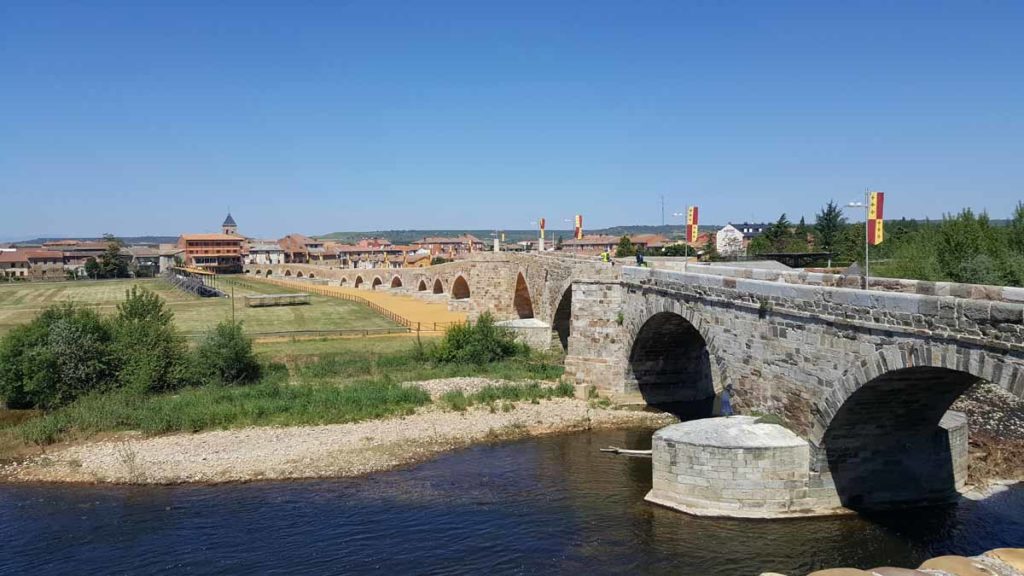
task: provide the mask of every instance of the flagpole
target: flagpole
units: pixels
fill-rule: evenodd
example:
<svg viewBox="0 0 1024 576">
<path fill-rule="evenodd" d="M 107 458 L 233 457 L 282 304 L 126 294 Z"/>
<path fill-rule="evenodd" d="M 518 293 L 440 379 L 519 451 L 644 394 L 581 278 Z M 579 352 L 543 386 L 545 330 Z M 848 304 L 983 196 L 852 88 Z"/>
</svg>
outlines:
<svg viewBox="0 0 1024 576">
<path fill-rule="evenodd" d="M 869 234 L 870 200 L 870 190 L 869 188 L 865 190 L 865 269 L 865 278 L 864 289 L 869 290 L 870 267 L 869 262 Z"/>
</svg>

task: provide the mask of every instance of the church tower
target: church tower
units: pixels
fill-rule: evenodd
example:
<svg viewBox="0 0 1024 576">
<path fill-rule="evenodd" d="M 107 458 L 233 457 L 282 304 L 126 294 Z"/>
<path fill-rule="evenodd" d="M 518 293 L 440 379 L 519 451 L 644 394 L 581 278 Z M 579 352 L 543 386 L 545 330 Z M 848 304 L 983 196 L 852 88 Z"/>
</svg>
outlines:
<svg viewBox="0 0 1024 576">
<path fill-rule="evenodd" d="M 237 235 L 237 227 L 236 223 L 230 213 L 229 213 L 224 221 L 222 225 L 222 230 L 224 234 L 229 235 Z"/>
</svg>

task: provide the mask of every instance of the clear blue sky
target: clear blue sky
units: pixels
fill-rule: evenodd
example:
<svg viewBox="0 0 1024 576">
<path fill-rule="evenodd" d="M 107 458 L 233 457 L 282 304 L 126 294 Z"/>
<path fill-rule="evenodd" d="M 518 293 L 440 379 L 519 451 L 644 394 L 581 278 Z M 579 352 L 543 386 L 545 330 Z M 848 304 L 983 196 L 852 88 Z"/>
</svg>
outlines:
<svg viewBox="0 0 1024 576">
<path fill-rule="evenodd" d="M 243 233 L 260 236 L 385 228 L 526 228 L 541 215 L 554 225 L 580 211 L 589 227 L 660 223 L 659 195 L 665 195 L 668 213 L 699 203 L 705 223 L 807 216 L 809 220 L 826 200 L 853 200 L 868 186 L 887 192 L 887 217 L 935 217 L 968 205 L 1002 218 L 1024 194 L 1024 1 L 745 2 L 713 1 L 358 0 L 325 2 L 57 2 L 6 0 L 0 9 L 0 239 L 35 235 L 160 234 L 215 230 L 230 207 Z"/>
</svg>

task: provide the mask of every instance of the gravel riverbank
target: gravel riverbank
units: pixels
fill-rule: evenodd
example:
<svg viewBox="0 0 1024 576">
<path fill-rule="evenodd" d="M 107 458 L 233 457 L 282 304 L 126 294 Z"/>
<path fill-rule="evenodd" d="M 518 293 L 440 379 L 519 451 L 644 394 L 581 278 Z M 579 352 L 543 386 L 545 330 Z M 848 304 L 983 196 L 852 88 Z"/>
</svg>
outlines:
<svg viewBox="0 0 1024 576">
<path fill-rule="evenodd" d="M 152 437 L 125 434 L 113 439 L 52 448 L 45 453 L 0 469 L 0 478 L 10 481 L 47 482 L 161 484 L 198 483 L 355 476 L 410 464 L 442 452 L 482 442 L 586 429 L 631 426 L 660 426 L 676 421 L 670 415 L 596 407 L 584 400 L 559 398 L 536 403 L 518 402 L 511 411 L 493 410 L 486 406 L 474 406 L 463 412 L 447 411 L 435 405 L 421 409 L 411 416 L 338 425 L 287 427 L 260 427 Z M 419 383 L 435 397 L 457 387 L 468 394 L 496 381 L 478 378 L 455 378 Z"/>
</svg>

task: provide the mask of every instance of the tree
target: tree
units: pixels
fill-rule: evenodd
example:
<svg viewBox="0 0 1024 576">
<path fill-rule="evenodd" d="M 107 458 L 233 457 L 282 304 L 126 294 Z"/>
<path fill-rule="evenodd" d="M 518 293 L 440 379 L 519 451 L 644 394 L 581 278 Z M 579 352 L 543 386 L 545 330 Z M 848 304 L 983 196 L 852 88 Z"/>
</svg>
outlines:
<svg viewBox="0 0 1024 576">
<path fill-rule="evenodd" d="M 780 251 L 784 250 L 785 246 L 785 240 L 792 235 L 790 230 L 792 226 L 785 213 L 783 213 L 776 222 L 772 224 L 764 234 L 767 240 L 771 245 L 773 250 Z"/>
<path fill-rule="evenodd" d="M 121 256 L 121 251 L 123 247 L 122 241 L 110 234 L 104 234 L 104 239 L 107 243 L 107 247 L 103 253 L 99 256 L 98 262 L 98 272 L 97 277 L 106 278 L 128 277 L 128 269 L 127 262 Z"/>
<path fill-rule="evenodd" d="M 712 261 L 717 259 L 719 255 L 718 254 L 715 243 L 715 236 L 709 235 L 707 240 L 703 248 L 703 252 L 702 256 L 705 261 Z"/>
<path fill-rule="evenodd" d="M 86 261 L 84 267 L 87 277 L 97 279 L 100 277 L 100 265 L 94 257 L 89 257 Z"/>
<path fill-rule="evenodd" d="M 690 251 L 688 245 L 684 243 L 677 243 L 666 246 L 662 249 L 662 255 L 670 257 L 679 257 L 688 255 Z"/>
<path fill-rule="evenodd" d="M 246 384 L 256 381 L 260 376 L 261 368 L 253 352 L 251 339 L 245 336 L 241 324 L 226 320 L 218 324 L 212 332 L 208 333 L 196 352 L 198 365 L 206 374 L 211 382 L 232 385 Z"/>
<path fill-rule="evenodd" d="M 1016 206 L 1011 220 L 1008 227 L 1008 245 L 1012 251 L 1020 255 L 1024 255 L 1024 202 L 1018 202 Z"/>
<path fill-rule="evenodd" d="M 556 238 L 555 246 L 555 250 L 561 250 L 563 247 L 563 241 L 564 241 L 563 237 L 560 233 Z"/>
<path fill-rule="evenodd" d="M 832 254 L 835 252 L 837 241 L 842 230 L 846 225 L 846 219 L 838 205 L 834 201 L 830 200 L 826 206 L 817 214 L 814 228 L 817 235 L 817 241 L 819 246 L 824 250 L 829 253 L 829 259 L 828 266 L 831 267 Z"/>
<path fill-rule="evenodd" d="M 615 257 L 625 257 L 634 256 L 636 253 L 636 249 L 631 240 L 627 235 L 622 235 L 616 248 Z"/>
</svg>

